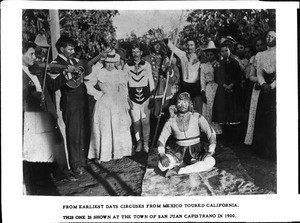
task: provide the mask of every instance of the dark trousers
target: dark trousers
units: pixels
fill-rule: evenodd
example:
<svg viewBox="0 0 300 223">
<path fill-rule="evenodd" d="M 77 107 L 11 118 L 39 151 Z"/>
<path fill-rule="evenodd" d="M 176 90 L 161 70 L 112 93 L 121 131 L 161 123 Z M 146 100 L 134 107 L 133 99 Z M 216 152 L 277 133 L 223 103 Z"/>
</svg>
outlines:
<svg viewBox="0 0 300 223">
<path fill-rule="evenodd" d="M 69 162 L 71 169 L 73 170 L 79 167 L 86 165 L 86 162 L 88 153 L 90 137 L 89 111 L 88 106 L 88 99 L 87 95 L 77 96 L 69 97 L 67 102 L 66 109 L 62 112 L 63 120 L 65 124 L 66 128 L 66 138 L 68 154 Z"/>
<path fill-rule="evenodd" d="M 197 83 L 190 83 L 182 82 L 180 92 L 185 92 L 189 93 L 193 103 L 195 111 L 196 111 L 201 114 L 202 114 L 202 104 L 201 90 L 200 81 L 195 82 Z"/>
<path fill-rule="evenodd" d="M 56 163 L 36 162 L 31 162 L 23 161 L 23 182 L 26 190 L 26 194 L 29 195 L 58 195 L 58 193 L 54 184 L 53 179 L 51 176 L 51 174 L 58 179 L 63 179 L 61 178 L 57 178 L 57 176 L 62 174 L 60 169 L 59 171 Z"/>
<path fill-rule="evenodd" d="M 200 114 L 202 114 L 202 107 L 203 103 L 202 101 L 202 97 L 197 95 L 198 96 L 194 96 L 192 99 L 193 104 L 194 106 L 194 110 L 198 112 Z"/>
</svg>

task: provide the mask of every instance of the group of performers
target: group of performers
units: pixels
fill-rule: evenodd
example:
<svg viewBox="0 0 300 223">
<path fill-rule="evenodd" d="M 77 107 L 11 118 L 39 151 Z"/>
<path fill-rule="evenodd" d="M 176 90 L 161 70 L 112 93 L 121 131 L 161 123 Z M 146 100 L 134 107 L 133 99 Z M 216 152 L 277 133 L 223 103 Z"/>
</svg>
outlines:
<svg viewBox="0 0 300 223">
<path fill-rule="evenodd" d="M 89 160 L 100 163 L 132 155 L 142 151 L 149 153 L 153 147 L 157 148 L 159 159 L 158 167 L 164 172 L 166 177 L 178 174 L 206 171 L 216 165 L 213 156 L 215 152 L 217 135 L 228 130 L 228 126 L 233 126 L 241 121 L 237 100 L 240 96 L 239 86 L 242 78 L 240 61 L 231 55 L 230 38 L 226 38 L 220 46 L 219 51 L 211 40 L 205 50 L 207 62 L 203 64 L 196 52 L 196 40 L 187 40 L 187 52 L 182 51 L 168 39 L 161 41 L 156 40 L 152 42 L 150 55 L 143 55 L 143 50 L 140 44 L 133 43 L 129 52 L 130 60 L 122 48 L 109 47 L 92 62 L 81 61 L 74 57 L 76 42 L 68 36 L 61 36 L 55 44 L 59 56 L 50 63 L 44 63 L 41 71 L 35 72 L 35 54 L 36 44 L 29 42 L 23 42 L 23 92 L 24 138 L 23 152 L 24 168 L 24 177 L 40 168 L 33 167 L 42 163 L 56 163 L 52 169 L 54 178 L 73 180 L 84 173 Z M 67 156 L 64 152 L 64 145 L 61 131 L 57 124 L 57 115 L 51 95 L 59 89 L 61 93 L 60 108 L 65 128 Z M 264 74 L 260 74 L 257 83 L 262 83 L 263 89 L 268 88 L 267 94 L 275 88 L 275 77 L 268 82 L 264 78 Z M 91 118 L 89 111 L 89 94 L 96 101 Z M 172 53 L 168 55 L 162 51 L 162 46 L 168 48 Z M 208 146 L 204 146 L 202 134 L 207 136 Z M 168 139 L 172 134 L 174 143 L 168 147 Z M 150 121 L 161 116 L 165 116 L 161 121 L 155 122 Z M 71 170 L 66 169 L 66 156 Z M 219 52 L 222 60 L 217 60 Z"/>
</svg>

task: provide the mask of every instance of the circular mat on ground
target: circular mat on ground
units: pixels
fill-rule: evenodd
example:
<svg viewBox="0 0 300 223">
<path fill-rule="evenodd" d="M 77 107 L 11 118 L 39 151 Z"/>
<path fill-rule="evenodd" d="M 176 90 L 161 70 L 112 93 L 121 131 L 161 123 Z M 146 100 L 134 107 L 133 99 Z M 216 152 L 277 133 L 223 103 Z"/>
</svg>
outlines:
<svg viewBox="0 0 300 223">
<path fill-rule="evenodd" d="M 254 180 L 247 172 L 234 152 L 228 147 L 219 147 L 215 156 L 216 162 L 216 166 L 210 170 L 205 172 L 172 176 L 171 178 L 165 178 L 163 173 L 157 168 L 157 153 L 155 152 L 149 154 L 148 165 L 143 181 L 142 190 L 142 196 L 184 196 L 205 195 L 209 196 L 214 195 L 228 195 L 257 194 L 271 194 L 276 193 L 269 189 L 256 186 Z"/>
</svg>

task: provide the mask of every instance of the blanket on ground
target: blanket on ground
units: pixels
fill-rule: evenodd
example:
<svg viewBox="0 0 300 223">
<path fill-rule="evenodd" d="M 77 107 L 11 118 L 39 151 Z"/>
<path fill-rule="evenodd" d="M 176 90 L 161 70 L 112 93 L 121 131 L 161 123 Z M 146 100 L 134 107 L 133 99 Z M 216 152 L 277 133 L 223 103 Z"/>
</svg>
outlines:
<svg viewBox="0 0 300 223">
<path fill-rule="evenodd" d="M 205 195 L 209 196 L 212 195 L 232 195 L 255 194 L 272 194 L 276 192 L 268 188 L 259 187 L 255 184 L 254 180 L 248 173 L 232 149 L 228 147 L 219 147 L 215 156 L 216 164 L 211 170 L 205 172 L 172 176 L 171 178 L 165 178 L 163 173 L 157 168 L 157 164 L 158 160 L 156 152 L 149 154 L 148 165 L 143 181 L 142 188 L 142 196 L 186 196 Z"/>
</svg>

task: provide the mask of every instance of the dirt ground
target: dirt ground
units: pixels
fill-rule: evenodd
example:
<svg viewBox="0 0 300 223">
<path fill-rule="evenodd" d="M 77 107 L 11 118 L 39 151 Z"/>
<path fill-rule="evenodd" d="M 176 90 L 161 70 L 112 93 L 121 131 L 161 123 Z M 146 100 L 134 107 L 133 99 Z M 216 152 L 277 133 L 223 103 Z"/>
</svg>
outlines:
<svg viewBox="0 0 300 223">
<path fill-rule="evenodd" d="M 51 179 L 47 179 L 43 184 L 36 185 L 32 185 L 32 194 L 37 195 L 70 196 L 141 196 L 142 192 L 143 177 L 144 177 L 146 171 L 148 158 L 146 153 L 142 152 L 136 154 L 133 156 L 98 164 L 90 162 L 84 174 L 79 177 L 77 181 L 55 181 Z M 277 180 L 276 162 L 265 160 L 260 158 L 249 148 L 241 144 L 233 144 L 228 146 L 231 152 L 233 151 L 235 159 L 237 159 L 247 173 L 253 180 L 254 184 L 264 193 L 264 191 L 270 191 L 275 194 L 277 190 L 276 188 Z M 215 157 L 217 164 L 220 168 L 232 165 L 231 158 L 233 156 L 227 156 L 223 146 L 221 143 L 217 145 Z"/>
</svg>

